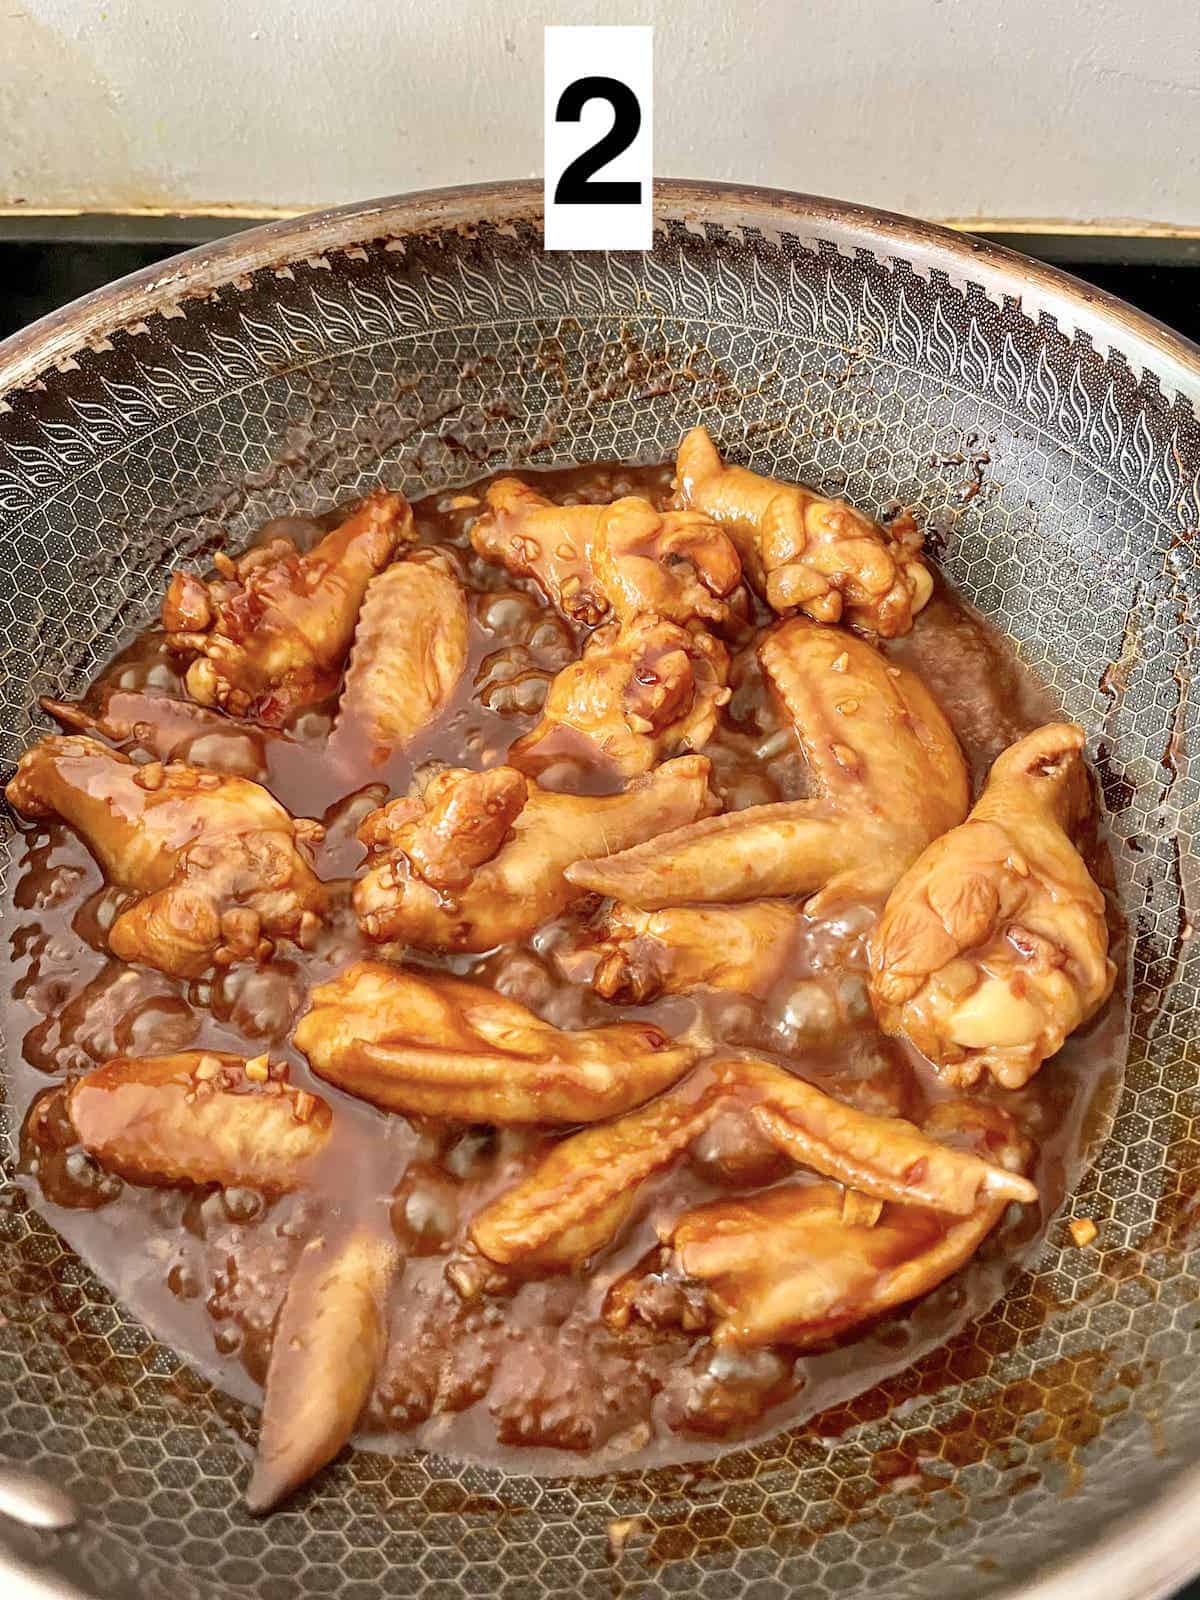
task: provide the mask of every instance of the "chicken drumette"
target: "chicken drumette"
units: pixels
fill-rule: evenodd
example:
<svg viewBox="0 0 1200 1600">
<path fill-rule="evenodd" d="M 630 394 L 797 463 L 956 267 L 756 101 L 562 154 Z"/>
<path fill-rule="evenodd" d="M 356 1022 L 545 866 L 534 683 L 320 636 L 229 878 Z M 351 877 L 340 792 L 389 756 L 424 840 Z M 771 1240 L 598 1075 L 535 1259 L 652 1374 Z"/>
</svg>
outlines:
<svg viewBox="0 0 1200 1600">
<path fill-rule="evenodd" d="M 625 793 L 603 797 L 566 795 L 543 790 L 510 767 L 479 773 L 463 769 L 444 769 L 429 782 L 421 799 L 398 799 L 365 818 L 358 835 L 372 853 L 372 865 L 354 888 L 354 904 L 362 931 L 375 942 L 399 941 L 422 948 L 482 951 L 522 939 L 585 892 L 567 881 L 563 871 L 581 856 L 622 848 L 709 813 L 714 805 L 708 789 L 709 763 L 701 756 L 681 757 L 632 782 Z"/>
<path fill-rule="evenodd" d="M 932 579 L 921 557 L 921 539 L 910 519 L 887 530 L 842 500 L 825 497 L 808 488 L 764 477 L 739 466 L 726 466 L 705 429 L 697 426 L 686 435 L 679 448 L 675 484 L 677 504 L 700 511 L 730 531 L 749 581 L 774 609 L 784 612 L 799 608 L 821 623 L 846 622 L 860 631 L 891 638 L 906 633 L 932 593 Z"/>
<path fill-rule="evenodd" d="M 735 902 L 790 895 L 813 896 L 805 909 L 815 915 L 847 900 L 881 901 L 928 843 L 963 819 L 968 805 L 968 772 L 951 728 L 923 683 L 905 668 L 892 665 L 868 642 L 796 617 L 770 631 L 758 652 L 768 679 L 793 720 L 809 770 L 814 798 L 761 805 L 704 820 L 602 859 L 581 861 L 568 869 L 569 882 L 644 911 L 690 903 Z"/>
<path fill-rule="evenodd" d="M 561 763 L 598 767 L 624 777 L 640 775 L 669 755 L 702 748 L 714 731 L 720 706 L 728 701 L 728 651 L 704 629 L 688 629 L 645 612 L 626 622 L 609 624 L 593 632 L 580 658 L 563 669 L 551 684 L 540 723 L 510 747 L 510 764 L 536 776 Z"/>
<path fill-rule="evenodd" d="M 468 617 L 465 593 L 446 559 L 431 555 L 398 562 L 370 582 L 362 604 L 332 740 L 333 748 L 358 742 L 365 746 L 370 760 L 377 765 L 430 724 L 447 706 L 465 670 L 467 659 Z"/>
<path fill-rule="evenodd" d="M 172 649 L 192 658 L 184 681 L 195 701 L 268 724 L 281 725 L 302 708 L 328 697 L 335 689 L 369 582 L 414 535 L 411 509 L 402 495 L 377 490 L 345 521 L 304 556 L 287 539 L 278 539 L 235 560 L 223 555 L 215 559 L 218 576 L 208 581 L 184 570 L 174 574 L 163 605 L 162 620 Z"/>
<path fill-rule="evenodd" d="M 301 849 L 322 835 L 320 823 L 294 818 L 263 788 L 242 778 L 178 765 L 142 765 L 83 735 L 47 737 L 23 755 L 5 794 L 15 810 L 28 817 L 59 816 L 79 832 L 111 882 L 139 898 L 113 922 L 108 945 L 119 959 L 141 962 L 180 977 L 196 977 L 213 965 L 270 957 L 275 939 L 287 937 L 304 944 L 316 932 L 325 910 L 325 892 Z"/>
<path fill-rule="evenodd" d="M 679 1077 L 696 1058 L 696 1049 L 673 1042 L 656 1027 L 638 1023 L 616 1023 L 600 1028 L 568 1032 L 546 1023 L 515 1001 L 483 986 L 441 974 L 370 961 L 360 963 L 312 991 L 311 1006 L 296 1028 L 295 1041 L 321 1077 L 385 1110 L 496 1124 L 586 1122 L 617 1114 L 651 1097 Z"/>
<path fill-rule="evenodd" d="M 1115 981 L 1103 897 L 1072 840 L 1091 811 L 1091 792 L 1081 756 L 1085 733 L 1073 724 L 1050 724 L 1024 737 L 996 760 L 983 793 L 965 822 L 931 844 L 895 886 L 871 943 L 872 998 L 883 1030 L 905 1036 L 929 1058 L 949 1084 L 971 1085 L 986 1071 L 1003 1087 L 1019 1088 L 1108 997 Z"/>
<path fill-rule="evenodd" d="M 533 578 L 543 593 L 571 619 L 593 627 L 610 614 L 627 621 L 639 612 L 650 612 L 680 624 L 696 619 L 723 622 L 730 611 L 725 601 L 741 579 L 741 565 L 730 538 L 708 518 L 695 511 L 659 512 L 646 500 L 630 496 L 609 504 L 559 506 L 517 478 L 502 478 L 488 486 L 486 511 L 471 531 L 472 544 L 479 554 L 506 567 L 513 575 Z"/>
</svg>

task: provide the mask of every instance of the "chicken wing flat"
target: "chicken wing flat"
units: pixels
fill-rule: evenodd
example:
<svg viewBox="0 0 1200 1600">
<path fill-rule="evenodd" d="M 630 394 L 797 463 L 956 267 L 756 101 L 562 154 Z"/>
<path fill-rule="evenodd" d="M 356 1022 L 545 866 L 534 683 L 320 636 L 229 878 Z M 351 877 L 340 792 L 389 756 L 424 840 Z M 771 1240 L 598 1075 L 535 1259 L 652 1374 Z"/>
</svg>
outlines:
<svg viewBox="0 0 1200 1600">
<path fill-rule="evenodd" d="M 943 1144 L 904 1119 L 871 1115 L 844 1103 L 781 1068 L 763 1060 L 739 1059 L 713 1066 L 718 1079 L 739 1099 L 765 1134 L 795 1162 L 877 1200 L 925 1206 L 937 1211 L 966 1216 L 985 1200 L 1035 1202 L 1039 1191 L 1022 1173 L 968 1151 Z M 1010 1159 L 1020 1164 L 1020 1150 L 1012 1149 Z"/>
<path fill-rule="evenodd" d="M 642 1004 L 662 994 L 684 993 L 702 986 L 728 990 L 763 1000 L 770 992 L 789 961 L 800 918 L 799 908 L 786 900 L 763 900 L 734 905 L 687 905 L 650 912 L 615 904 L 603 915 L 594 938 L 558 956 L 558 967 L 573 981 L 585 981 L 604 998 L 624 1004 Z"/>
<path fill-rule="evenodd" d="M 256 779 L 267 771 L 267 743 L 286 737 L 276 731 L 230 717 L 196 703 L 167 695 L 108 688 L 101 694 L 97 711 L 88 710 L 84 705 L 43 698 L 38 704 L 62 726 L 85 733 L 95 733 L 118 745 L 133 746 L 160 762 L 179 762 Z"/>
<path fill-rule="evenodd" d="M 399 941 L 418 948 L 481 951 L 524 938 L 586 891 L 566 879 L 564 870 L 579 858 L 619 849 L 709 813 L 714 803 L 708 789 L 709 762 L 701 756 L 677 758 L 632 783 L 622 794 L 601 797 L 568 795 L 543 790 L 510 768 L 482 773 L 457 768 L 439 774 L 419 804 L 402 798 L 367 816 L 358 833 L 372 855 L 370 868 L 354 887 L 354 905 L 362 931 L 374 942 Z"/>
<path fill-rule="evenodd" d="M 541 1020 L 522 1005 L 488 988 L 448 976 L 367 960 L 312 990 L 311 1005 L 295 1031 L 295 1043 L 323 1079 L 388 1111 L 500 1124 L 589 1122 L 620 1113 L 647 1100 L 676 1080 L 696 1058 L 696 1049 L 674 1042 L 654 1026 L 628 1022 L 568 1033 Z"/>
<path fill-rule="evenodd" d="M 735 903 L 769 897 L 810 894 L 829 878 L 848 871 L 858 858 L 848 828 L 814 801 L 776 802 L 714 817 L 658 835 L 647 845 L 633 846 L 604 858 L 582 859 L 566 869 L 567 881 L 581 892 L 599 893 L 638 910 L 656 910 L 693 903 Z"/>
<path fill-rule="evenodd" d="M 385 1350 L 387 1295 L 400 1267 L 396 1246 L 361 1227 L 336 1244 L 321 1236 L 307 1243 L 278 1317 L 267 1376 L 257 1451 L 245 1502 L 252 1514 L 268 1511 L 330 1461 L 348 1441 L 366 1402 Z"/>
<path fill-rule="evenodd" d="M 697 426 L 686 435 L 678 450 L 675 484 L 677 504 L 700 511 L 730 532 L 751 585 L 775 610 L 785 612 L 798 608 L 820 623 L 846 622 L 858 631 L 889 638 L 905 634 L 932 593 L 932 578 L 921 557 L 921 537 L 908 521 L 901 536 L 862 514 L 843 500 L 825 497 L 808 488 L 764 477 L 739 466 L 725 465 L 705 428 Z"/>
<path fill-rule="evenodd" d="M 107 1170 L 137 1185 L 162 1186 L 215 1184 L 279 1194 L 296 1188 L 329 1140 L 333 1120 L 329 1106 L 317 1096 L 292 1087 L 262 1057 L 248 1063 L 243 1057 L 212 1052 L 192 1051 L 168 1056 L 114 1059 L 80 1077 L 64 1092 L 67 1115 L 81 1145 Z"/>
<path fill-rule="evenodd" d="M 649 612 L 681 624 L 697 619 L 720 623 L 730 614 L 725 600 L 741 580 L 741 565 L 730 538 L 708 518 L 695 511 L 658 512 L 647 500 L 630 496 L 609 504 L 559 506 L 517 478 L 502 478 L 490 484 L 486 496 L 487 509 L 472 529 L 471 538 L 477 554 L 505 566 L 515 576 L 528 577 L 571 619 L 593 627 L 610 614 L 627 621 L 639 612 Z"/>
<path fill-rule="evenodd" d="M 1085 734 L 1076 724 L 1050 724 L 1026 736 L 996 759 L 981 797 L 965 822 L 931 844 L 897 884 L 871 941 L 871 994 L 882 1029 L 906 1037 L 934 1063 L 947 1083 L 971 1086 L 986 1071 L 1005 1088 L 1021 1087 L 1110 996 L 1117 970 L 1109 958 L 1104 898 L 1072 841 L 1072 833 L 1088 814 L 1092 799 L 1081 755 Z"/>
<path fill-rule="evenodd" d="M 684 1279 L 705 1285 L 715 1324 L 710 1335 L 716 1345 L 788 1344 L 801 1349 L 827 1340 L 928 1292 L 966 1262 L 999 1219 L 1005 1202 L 987 1202 L 968 1218 L 949 1222 L 922 1208 L 886 1204 L 873 1226 L 843 1220 L 844 1191 L 836 1184 L 785 1185 L 747 1199 L 721 1200 L 684 1214 L 670 1237 L 678 1272 Z"/>
<path fill-rule="evenodd" d="M 397 562 L 370 582 L 360 611 L 333 736 L 334 742 L 356 737 L 366 745 L 372 764 L 379 764 L 435 720 L 450 701 L 466 667 L 469 625 L 465 594 L 455 574 L 433 557 Z"/>
<path fill-rule="evenodd" d="M 892 815 L 897 809 L 891 790 L 897 785 L 951 790 L 951 799 L 941 802 L 942 810 L 965 808 L 968 782 L 963 756 L 945 715 L 923 681 L 913 671 L 893 663 L 870 643 L 800 617 L 776 625 L 764 635 L 758 656 L 770 686 L 794 725 L 816 787 L 824 794 L 843 796 L 860 804 L 865 811 Z"/>
<path fill-rule="evenodd" d="M 714 732 L 720 706 L 728 702 L 729 655 L 723 644 L 701 628 L 688 629 L 644 612 L 627 622 L 609 624 L 593 632 L 580 659 L 563 668 L 550 686 L 541 722 L 509 748 L 509 763 L 535 776 L 564 761 L 599 767 L 628 778 L 643 774 L 667 756 L 704 747 Z"/>
<path fill-rule="evenodd" d="M 855 1190 L 825 1182 L 779 1186 L 747 1198 L 719 1201 L 685 1212 L 663 1235 L 668 1254 L 658 1273 L 676 1289 L 675 1303 L 690 1327 L 696 1324 L 695 1287 L 703 1288 L 716 1345 L 758 1345 L 784 1343 L 802 1348 L 833 1338 L 931 1290 L 967 1261 L 1003 1214 L 1009 1199 L 980 1190 L 976 1207 L 964 1216 L 913 1204 L 871 1203 Z M 1029 1156 L 1008 1115 L 996 1108 L 945 1102 L 926 1120 L 925 1133 L 931 1138 L 956 1138 L 962 1147 L 988 1151 L 999 1171 L 1017 1170 Z M 622 1328 L 639 1310 L 639 1280 L 650 1266 L 644 1262 L 610 1288 L 604 1312 L 611 1325 Z"/>
<path fill-rule="evenodd" d="M 815 916 L 846 900 L 881 901 L 926 844 L 966 816 L 969 794 L 966 766 L 951 728 L 927 689 L 911 671 L 891 664 L 867 642 L 795 617 L 769 632 L 758 650 L 763 670 L 794 722 L 815 793 L 812 799 L 771 803 L 707 819 L 599 860 L 582 860 L 567 871 L 571 883 L 645 911 L 694 902 L 736 902 L 791 895 L 813 896 L 805 908 Z"/>
<path fill-rule="evenodd" d="M 478 1249 L 493 1262 L 552 1272 L 577 1266 L 614 1238 L 636 1205 L 639 1186 L 655 1173 L 668 1166 L 710 1125 L 721 1109 L 722 1091 L 710 1081 L 690 1081 L 616 1121 L 569 1136 L 558 1143 L 527 1177 L 486 1206 L 471 1220 L 470 1235 Z"/>
<path fill-rule="evenodd" d="M 208 581 L 183 570 L 174 575 L 163 604 L 162 621 L 172 648 L 191 659 L 184 682 L 196 702 L 279 726 L 301 709 L 328 697 L 335 689 L 369 581 L 386 567 L 399 547 L 414 538 L 411 509 L 402 495 L 377 490 L 345 521 L 304 556 L 285 538 L 249 552 L 236 561 L 224 555 L 215 559 L 218 577 Z"/>
<path fill-rule="evenodd" d="M 325 911 L 324 890 L 301 851 L 301 845 L 322 835 L 319 823 L 294 818 L 263 788 L 242 778 L 178 765 L 141 765 L 83 735 L 48 737 L 23 755 L 5 794 L 15 810 L 28 817 L 59 816 L 79 832 L 111 882 L 141 898 L 118 917 L 109 932 L 109 946 L 117 959 L 141 962 L 180 977 L 196 977 L 214 964 L 227 965 L 242 959 L 267 959 L 280 936 L 304 942 L 315 932 Z"/>
</svg>

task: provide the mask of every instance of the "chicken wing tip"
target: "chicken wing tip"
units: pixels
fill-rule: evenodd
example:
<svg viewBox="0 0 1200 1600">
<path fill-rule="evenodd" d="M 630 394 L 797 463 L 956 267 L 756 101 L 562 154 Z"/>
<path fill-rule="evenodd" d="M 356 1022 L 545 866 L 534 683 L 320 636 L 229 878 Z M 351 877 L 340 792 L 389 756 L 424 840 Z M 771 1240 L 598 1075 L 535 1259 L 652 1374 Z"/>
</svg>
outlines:
<svg viewBox="0 0 1200 1600">
<path fill-rule="evenodd" d="M 252 1516 L 261 1516 L 272 1510 L 294 1485 L 289 1476 L 278 1471 L 273 1463 L 255 1460 L 244 1497 L 245 1508 Z"/>
<path fill-rule="evenodd" d="M 1086 742 L 1086 733 L 1083 727 L 1073 722 L 1051 722 L 1033 730 L 1011 746 L 998 757 L 995 766 L 1004 770 L 1009 767 L 1022 769 L 1032 774 L 1051 770 L 1055 763 L 1081 752 Z"/>
<path fill-rule="evenodd" d="M 696 424 L 685 433 L 677 449 L 677 468 L 681 475 L 700 466 L 707 470 L 720 467 L 722 463 L 718 449 L 707 427 L 702 424 Z"/>
<path fill-rule="evenodd" d="M 96 725 L 96 718 L 79 703 L 59 700 L 43 695 L 37 702 L 41 710 L 51 717 L 62 726 L 80 731 L 92 731 Z"/>
<path fill-rule="evenodd" d="M 1031 1180 L 1018 1173 L 1012 1173 L 1000 1168 L 995 1168 L 986 1185 L 987 1192 L 992 1198 L 1013 1200 L 1021 1204 L 1035 1204 L 1040 1197 L 1038 1188 Z"/>
<path fill-rule="evenodd" d="M 694 752 L 672 758 L 650 772 L 637 777 L 630 783 L 629 788 L 652 788 L 661 783 L 668 774 L 674 779 L 694 777 L 707 779 L 711 773 L 711 760 L 706 756 Z"/>
</svg>

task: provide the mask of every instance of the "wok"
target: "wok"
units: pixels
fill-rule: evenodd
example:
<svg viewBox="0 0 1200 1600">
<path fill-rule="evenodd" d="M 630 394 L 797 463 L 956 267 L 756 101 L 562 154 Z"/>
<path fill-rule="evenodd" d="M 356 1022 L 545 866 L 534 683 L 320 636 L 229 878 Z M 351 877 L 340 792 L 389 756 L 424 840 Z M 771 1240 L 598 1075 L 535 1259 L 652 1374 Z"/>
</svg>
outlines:
<svg viewBox="0 0 1200 1600">
<path fill-rule="evenodd" d="M 705 1466 L 546 1482 L 446 1460 L 352 1452 L 273 1518 L 254 1522 L 239 1504 L 252 1412 L 215 1391 L 121 1307 L 9 1184 L 0 1204 L 0 1513 L 8 1594 L 66 1582 L 95 1597 L 331 1597 L 596 1595 L 983 1597 L 1151 1599 L 1200 1567 L 1200 1267 L 1194 1198 L 1200 1154 L 1194 1015 L 1198 985 L 1192 675 L 1200 514 L 1200 351 L 1108 297 L 1006 251 L 905 219 L 820 199 L 729 187 L 661 183 L 653 254 L 549 255 L 541 250 L 538 192 L 523 184 L 446 191 L 364 205 L 262 228 L 154 268 L 68 307 L 0 347 L 0 614 L 4 661 L 1 766 L 41 730 L 38 693 L 77 694 L 116 645 L 153 616 L 169 567 L 284 511 L 324 509 L 384 478 L 415 494 L 501 465 L 668 456 L 685 426 L 701 418 L 755 467 L 831 487 L 872 508 L 894 498 L 914 507 L 950 577 L 1009 635 L 1091 736 L 1130 933 L 1133 1037 L 1124 1088 L 1070 1211 L 1099 1223 L 1097 1245 L 1075 1248 L 1061 1218 L 1000 1303 L 933 1356 L 792 1434 Z"/>
</svg>

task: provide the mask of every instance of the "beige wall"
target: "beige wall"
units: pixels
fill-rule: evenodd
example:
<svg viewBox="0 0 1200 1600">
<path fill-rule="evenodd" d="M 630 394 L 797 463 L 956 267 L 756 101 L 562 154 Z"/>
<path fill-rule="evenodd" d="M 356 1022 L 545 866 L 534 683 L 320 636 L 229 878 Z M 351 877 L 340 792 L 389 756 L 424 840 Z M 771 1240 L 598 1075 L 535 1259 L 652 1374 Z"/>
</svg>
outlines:
<svg viewBox="0 0 1200 1600">
<path fill-rule="evenodd" d="M 310 206 L 420 187 L 539 172 L 541 134 L 541 27 L 545 21 L 651 21 L 656 25 L 657 165 L 661 173 L 738 179 L 821 192 L 936 217 L 1133 219 L 1200 227 L 1200 4 L 1193 0 L 882 0 L 560 0 L 554 5 L 494 0 L 9 0 L 0 10 L 0 206 L 119 209 L 135 206 Z"/>
</svg>

